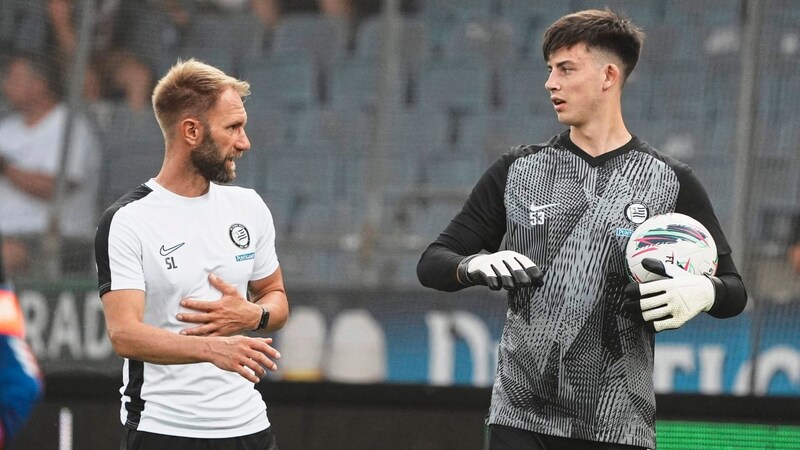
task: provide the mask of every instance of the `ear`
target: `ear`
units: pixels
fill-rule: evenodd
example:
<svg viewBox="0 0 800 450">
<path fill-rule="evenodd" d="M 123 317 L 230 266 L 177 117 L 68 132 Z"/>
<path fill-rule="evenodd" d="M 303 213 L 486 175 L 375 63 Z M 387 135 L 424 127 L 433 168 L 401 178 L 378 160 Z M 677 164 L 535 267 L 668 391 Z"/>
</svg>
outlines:
<svg viewBox="0 0 800 450">
<path fill-rule="evenodd" d="M 603 85 L 603 89 L 606 90 L 613 88 L 614 86 L 621 85 L 622 79 L 622 74 L 620 68 L 617 64 L 609 63 L 604 66 L 603 72 L 604 76 Z"/>
<path fill-rule="evenodd" d="M 198 120 L 194 118 L 185 118 L 180 123 L 180 139 L 184 140 L 189 146 L 193 147 L 197 145 L 201 142 L 203 134 L 202 123 Z"/>
</svg>

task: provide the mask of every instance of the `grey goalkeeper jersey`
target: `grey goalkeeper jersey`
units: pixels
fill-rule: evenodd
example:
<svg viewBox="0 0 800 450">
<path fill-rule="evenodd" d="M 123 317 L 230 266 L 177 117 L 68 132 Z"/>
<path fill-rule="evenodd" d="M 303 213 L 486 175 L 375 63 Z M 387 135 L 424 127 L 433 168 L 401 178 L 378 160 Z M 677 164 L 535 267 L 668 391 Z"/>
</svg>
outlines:
<svg viewBox="0 0 800 450">
<path fill-rule="evenodd" d="M 545 144 L 519 147 L 502 156 L 481 178 L 461 211 L 432 246 L 441 245 L 461 255 L 506 249 L 526 254 L 544 271 L 544 287 L 519 289 L 509 293 L 507 319 L 500 342 L 498 365 L 488 422 L 551 435 L 655 448 L 655 399 L 652 381 L 654 336 L 622 312 L 623 288 L 629 282 L 623 250 L 633 229 L 650 216 L 675 211 L 693 216 L 709 229 L 723 255 L 731 253 L 704 189 L 686 165 L 663 155 L 635 137 L 627 145 L 594 159 L 574 145 L 566 131 Z M 459 287 L 441 285 L 441 289 L 454 290 Z"/>
</svg>

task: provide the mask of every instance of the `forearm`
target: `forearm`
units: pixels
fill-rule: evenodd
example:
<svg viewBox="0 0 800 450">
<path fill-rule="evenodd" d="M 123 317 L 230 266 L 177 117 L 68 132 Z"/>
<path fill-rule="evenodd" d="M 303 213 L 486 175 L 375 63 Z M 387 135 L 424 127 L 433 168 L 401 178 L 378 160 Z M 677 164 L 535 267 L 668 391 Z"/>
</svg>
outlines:
<svg viewBox="0 0 800 450">
<path fill-rule="evenodd" d="M 269 320 L 265 328 L 257 331 L 262 334 L 270 333 L 281 329 L 285 324 L 288 319 L 289 310 L 288 305 L 288 301 L 285 291 L 273 291 L 265 294 L 258 299 L 253 300 L 255 304 L 265 308 L 269 311 Z"/>
<path fill-rule="evenodd" d="M 744 310 L 747 300 L 747 295 L 745 287 L 740 275 L 730 254 L 720 255 L 719 259 L 715 279 L 712 279 L 714 286 L 714 302 L 708 314 L 717 318 L 727 318 L 736 316 Z"/>
<path fill-rule="evenodd" d="M 10 164 L 6 164 L 2 173 L 8 180 L 13 185 L 20 190 L 38 198 L 45 200 L 49 200 L 53 195 L 55 188 L 55 177 L 37 172 L 30 171 L 18 168 Z"/>
<path fill-rule="evenodd" d="M 726 318 L 733 317 L 739 314 L 744 310 L 747 300 L 747 295 L 745 287 L 742 280 L 737 274 L 720 274 L 714 282 L 715 294 L 715 300 L 713 305 L 708 314 L 717 318 Z"/>
<path fill-rule="evenodd" d="M 211 348 L 208 341 L 215 337 L 188 336 L 175 333 L 139 322 L 135 322 L 118 328 L 109 327 L 108 332 L 114 351 L 122 357 L 157 364 L 186 364 L 210 361 Z"/>
<path fill-rule="evenodd" d="M 433 243 L 426 249 L 417 265 L 417 275 L 420 282 L 423 286 L 443 291 L 452 292 L 465 288 L 457 279 L 457 270 L 459 262 L 466 257 L 457 253 L 438 243 Z"/>
</svg>

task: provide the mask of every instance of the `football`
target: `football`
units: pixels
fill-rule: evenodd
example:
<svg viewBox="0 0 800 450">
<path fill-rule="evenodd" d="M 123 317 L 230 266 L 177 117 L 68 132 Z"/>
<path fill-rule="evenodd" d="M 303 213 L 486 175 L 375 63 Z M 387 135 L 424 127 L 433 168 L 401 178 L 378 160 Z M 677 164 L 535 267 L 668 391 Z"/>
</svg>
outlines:
<svg viewBox="0 0 800 450">
<path fill-rule="evenodd" d="M 696 275 L 714 275 L 718 261 L 716 244 L 708 230 L 698 221 L 684 214 L 678 213 L 668 213 L 649 218 L 638 226 L 631 236 L 626 247 L 626 257 L 631 277 L 638 282 L 646 282 L 663 278 L 643 268 L 641 263 L 644 258 L 655 258 L 663 263 L 667 273 L 672 274 L 681 271 Z"/>
</svg>

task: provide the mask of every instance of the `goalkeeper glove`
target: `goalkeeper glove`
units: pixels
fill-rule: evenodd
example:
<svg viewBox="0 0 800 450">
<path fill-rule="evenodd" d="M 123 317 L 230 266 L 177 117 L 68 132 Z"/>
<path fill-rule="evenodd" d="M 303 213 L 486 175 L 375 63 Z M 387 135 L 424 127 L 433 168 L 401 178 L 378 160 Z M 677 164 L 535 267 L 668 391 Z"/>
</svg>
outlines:
<svg viewBox="0 0 800 450">
<path fill-rule="evenodd" d="M 539 287 L 543 286 L 543 273 L 529 258 L 517 252 L 507 250 L 495 253 L 473 255 L 463 259 L 458 265 L 457 276 L 460 283 L 465 286 L 479 285 L 486 285 L 493 290 L 498 290 L 502 288 L 509 290 L 521 287 L 528 287 L 532 286 Z"/>
<path fill-rule="evenodd" d="M 683 271 L 668 271 L 661 261 L 650 258 L 644 258 L 641 265 L 647 270 L 665 278 L 659 280 L 640 283 L 630 283 L 624 288 L 624 293 L 629 299 L 623 303 L 623 308 L 631 314 L 634 320 L 645 324 L 651 331 L 658 332 L 665 330 L 678 328 L 703 311 L 709 311 L 714 304 L 717 289 L 716 284 L 721 283 L 716 277 L 694 275 Z"/>
</svg>

